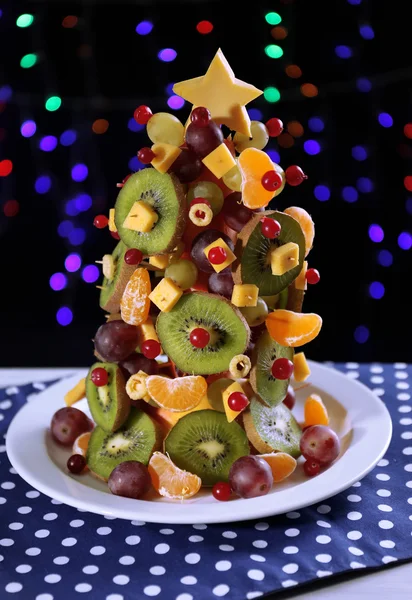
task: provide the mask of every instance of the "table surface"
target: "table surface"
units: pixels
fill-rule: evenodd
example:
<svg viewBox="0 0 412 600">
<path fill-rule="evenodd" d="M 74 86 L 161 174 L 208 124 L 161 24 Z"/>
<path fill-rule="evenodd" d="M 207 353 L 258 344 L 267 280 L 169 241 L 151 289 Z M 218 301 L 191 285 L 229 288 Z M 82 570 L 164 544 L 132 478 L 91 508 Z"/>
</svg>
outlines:
<svg viewBox="0 0 412 600">
<path fill-rule="evenodd" d="M 350 600 L 359 599 L 366 600 L 370 599 L 389 600 L 395 597 L 399 600 L 410 600 L 412 585 L 412 563 L 388 568 L 378 572 L 354 577 L 353 574 L 346 580 L 319 588 L 319 581 L 313 588 L 309 586 L 307 589 L 295 592 L 290 590 L 273 595 L 273 599 L 286 598 L 301 598 L 305 600 Z M 77 368 L 27 369 L 20 368 L 10 369 L 0 369 L 0 387 L 12 385 L 19 385 L 35 381 L 46 381 L 69 375 L 74 375 L 81 367 Z"/>
</svg>

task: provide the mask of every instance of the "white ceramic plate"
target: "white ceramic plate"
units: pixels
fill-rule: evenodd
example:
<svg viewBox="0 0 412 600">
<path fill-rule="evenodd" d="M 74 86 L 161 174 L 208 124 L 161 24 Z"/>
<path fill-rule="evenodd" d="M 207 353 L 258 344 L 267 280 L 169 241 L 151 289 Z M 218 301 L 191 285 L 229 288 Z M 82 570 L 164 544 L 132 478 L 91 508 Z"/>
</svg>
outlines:
<svg viewBox="0 0 412 600">
<path fill-rule="evenodd" d="M 384 454 L 390 442 L 392 431 L 390 415 L 382 401 L 363 385 L 330 368 L 311 362 L 312 373 L 309 385 L 297 392 L 297 401 L 294 413 L 299 422 L 303 417 L 303 403 L 309 393 L 316 392 L 321 394 L 329 413 L 332 427 L 340 436 L 342 448 L 340 456 L 332 465 L 316 477 L 309 479 L 304 476 L 301 458 L 294 474 L 284 482 L 276 484 L 267 496 L 247 500 L 238 499 L 228 502 L 217 502 L 207 490 L 190 500 L 176 501 L 159 498 L 151 500 L 134 500 L 111 495 L 106 484 L 89 475 L 74 476 L 68 474 L 65 464 L 71 452 L 57 446 L 51 438 L 48 428 L 54 412 L 64 405 L 63 396 L 86 372 L 81 372 L 52 386 L 27 403 L 14 418 L 8 431 L 6 443 L 9 459 L 22 478 L 39 491 L 66 504 L 95 513 L 133 520 L 172 524 L 220 523 L 266 517 L 298 509 L 321 501 L 342 491 L 366 475 L 377 463 Z M 87 405 L 84 399 L 76 405 L 87 413 Z"/>
</svg>

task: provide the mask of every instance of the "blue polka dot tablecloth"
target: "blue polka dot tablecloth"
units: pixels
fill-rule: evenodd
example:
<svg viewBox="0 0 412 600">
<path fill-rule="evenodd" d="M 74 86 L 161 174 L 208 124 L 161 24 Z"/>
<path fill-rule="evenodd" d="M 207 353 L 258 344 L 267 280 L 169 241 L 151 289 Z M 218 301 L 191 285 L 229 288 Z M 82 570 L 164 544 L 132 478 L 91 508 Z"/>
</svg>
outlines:
<svg viewBox="0 0 412 600">
<path fill-rule="evenodd" d="M 220 525 L 169 526 L 109 518 L 77 510 L 40 494 L 25 483 L 11 467 L 6 455 L 4 442 L 0 439 L 0 497 L 0 599 L 14 597 L 20 600 L 72 600 L 83 597 L 95 600 L 133 600 L 154 597 L 169 600 L 202 600 L 225 597 L 231 600 L 247 600 L 321 578 L 332 578 L 339 573 L 371 567 L 382 568 L 392 562 L 412 558 L 412 406 L 408 378 L 412 376 L 412 367 L 401 363 L 390 365 L 360 365 L 349 363 L 335 366 L 369 386 L 386 402 L 394 424 L 393 440 L 386 455 L 369 475 L 346 491 L 320 504 L 264 520 Z M 0 389 L 0 437 L 5 436 L 10 420 L 29 396 L 46 387 L 51 382 Z"/>
</svg>

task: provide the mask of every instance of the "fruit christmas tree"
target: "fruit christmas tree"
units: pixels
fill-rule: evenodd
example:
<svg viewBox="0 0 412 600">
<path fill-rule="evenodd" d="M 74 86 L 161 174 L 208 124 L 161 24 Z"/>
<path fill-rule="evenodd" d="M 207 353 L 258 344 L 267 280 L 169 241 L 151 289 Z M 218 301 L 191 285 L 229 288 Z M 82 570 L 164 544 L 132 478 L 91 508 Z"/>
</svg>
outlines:
<svg viewBox="0 0 412 600">
<path fill-rule="evenodd" d="M 306 286 L 318 282 L 319 272 L 308 268 L 307 257 L 314 240 L 314 223 L 304 208 L 291 207 L 281 212 L 267 207 L 288 185 L 298 186 L 306 177 L 298 166 L 289 166 L 284 172 L 263 150 L 270 138 L 280 135 L 283 123 L 275 117 L 264 123 L 250 120 L 245 106 L 263 92 L 236 78 L 220 49 L 204 76 L 177 83 L 173 90 L 194 106 L 185 125 L 173 115 L 161 112 L 153 114 L 148 106 L 139 106 L 134 118 L 146 127 L 152 146 L 139 149 L 138 159 L 148 167 L 125 178 L 110 217 L 96 216 L 95 226 L 108 229 L 119 241 L 112 254 L 104 255 L 100 303 L 106 318 L 94 337 L 96 361 L 85 380 L 65 396 L 68 407 L 56 413 L 51 431 L 58 441 L 68 444 L 80 433 L 69 468 L 74 473 L 86 468 L 108 483 L 112 493 L 139 498 L 152 486 L 162 496 L 182 499 L 195 495 L 201 486 L 212 487 L 216 499 L 227 500 L 232 492 L 242 497 L 260 496 L 293 471 L 301 451 L 308 460 L 304 469 L 310 476 L 337 456 L 340 441 L 328 427 L 327 412 L 319 396 L 310 396 L 305 407 L 306 432 L 293 416 L 294 393 L 289 381 L 303 382 L 311 373 L 304 354 L 294 350 L 316 338 L 323 323 L 318 315 L 301 313 Z M 96 427 L 77 417 L 73 403 L 85 394 Z"/>
</svg>

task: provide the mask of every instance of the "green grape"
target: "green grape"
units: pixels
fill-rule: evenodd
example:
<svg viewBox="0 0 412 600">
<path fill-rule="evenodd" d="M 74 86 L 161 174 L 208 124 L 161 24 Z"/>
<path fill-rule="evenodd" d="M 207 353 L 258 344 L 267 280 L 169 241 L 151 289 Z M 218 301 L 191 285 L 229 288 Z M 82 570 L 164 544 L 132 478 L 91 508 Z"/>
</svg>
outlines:
<svg viewBox="0 0 412 600">
<path fill-rule="evenodd" d="M 188 260 L 182 259 L 168 266 L 165 271 L 165 276 L 170 278 L 183 290 L 189 289 L 196 283 L 198 275 L 198 270 L 195 264 Z"/>
<path fill-rule="evenodd" d="M 263 296 L 261 297 L 266 303 L 269 308 L 269 309 L 274 310 L 276 306 L 279 299 L 279 294 L 275 294 L 277 295 L 267 296 Z"/>
<path fill-rule="evenodd" d="M 245 149 L 251 147 L 261 150 L 266 146 L 269 140 L 269 134 L 265 124 L 258 121 L 251 121 L 251 138 L 245 135 L 240 133 L 236 133 L 233 140 L 235 145 L 236 150 L 240 153 Z"/>
<path fill-rule="evenodd" d="M 268 307 L 265 301 L 260 297 L 259 297 L 257 301 L 257 305 L 253 307 L 245 307 L 240 309 L 247 322 L 251 327 L 261 325 L 265 320 L 268 314 Z"/>
<path fill-rule="evenodd" d="M 161 142 L 177 146 L 181 146 L 184 141 L 184 127 L 177 117 L 168 113 L 160 112 L 153 115 L 149 120 L 146 127 L 148 136 L 153 143 Z"/>
<path fill-rule="evenodd" d="M 285 186 L 286 182 L 286 177 L 284 172 L 282 168 L 276 163 L 272 163 L 274 164 L 274 168 L 276 172 L 280 174 L 282 178 L 282 183 L 280 187 L 274 192 L 273 198 L 279 195 L 283 190 Z"/>
<path fill-rule="evenodd" d="M 207 181 L 201 181 L 194 184 L 189 190 L 187 197 L 189 205 L 194 198 L 205 198 L 210 202 L 211 206 L 214 216 L 218 215 L 223 207 L 224 199 L 223 192 L 215 183 Z"/>
<path fill-rule="evenodd" d="M 234 191 L 240 192 L 241 188 L 242 180 L 241 173 L 237 164 L 233 168 L 228 171 L 222 178 L 223 183 L 230 189 Z"/>
</svg>

